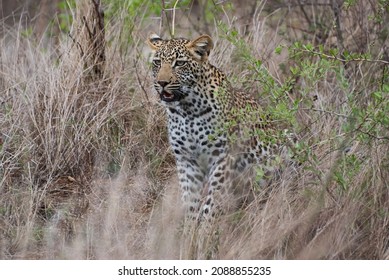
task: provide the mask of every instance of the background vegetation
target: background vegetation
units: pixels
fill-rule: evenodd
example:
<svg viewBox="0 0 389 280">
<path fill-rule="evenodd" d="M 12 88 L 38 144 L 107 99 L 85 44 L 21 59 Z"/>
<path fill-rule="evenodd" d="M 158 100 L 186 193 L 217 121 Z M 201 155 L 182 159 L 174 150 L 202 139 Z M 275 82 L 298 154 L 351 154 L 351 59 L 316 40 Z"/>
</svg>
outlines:
<svg viewBox="0 0 389 280">
<path fill-rule="evenodd" d="M 0 51 L 0 259 L 109 259 L 148 258 L 307 259 L 389 259 L 389 0 L 322 0 L 318 1 L 286 0 L 209 1 L 205 0 L 159 1 L 115 0 L 86 1 L 25 1 L 2 1 Z M 199 248 L 193 238 L 183 235 L 179 193 L 174 162 L 167 140 L 165 115 L 153 91 L 149 65 L 149 51 L 144 41 L 151 30 L 167 38 L 174 36 L 194 37 L 205 32 L 213 36 L 215 47 L 210 58 L 213 64 L 224 70 L 235 86 L 256 96 L 269 114 L 286 121 L 299 137 L 299 144 L 295 151 L 301 164 L 296 170 L 284 173 L 267 189 L 255 190 L 252 202 L 218 221 L 218 239 L 212 238 Z"/>
</svg>

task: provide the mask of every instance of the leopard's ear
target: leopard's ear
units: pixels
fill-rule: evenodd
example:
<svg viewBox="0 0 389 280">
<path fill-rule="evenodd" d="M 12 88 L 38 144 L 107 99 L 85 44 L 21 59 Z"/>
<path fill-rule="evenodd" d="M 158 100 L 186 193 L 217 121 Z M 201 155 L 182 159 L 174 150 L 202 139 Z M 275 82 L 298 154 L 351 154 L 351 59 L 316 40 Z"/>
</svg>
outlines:
<svg viewBox="0 0 389 280">
<path fill-rule="evenodd" d="M 153 33 L 151 33 L 148 38 L 146 42 L 147 42 L 151 49 L 156 50 L 158 49 L 161 44 L 163 40 L 163 39 L 158 36 L 157 34 Z"/>
<path fill-rule="evenodd" d="M 205 61 L 210 53 L 210 52 L 213 47 L 213 42 L 210 36 L 206 35 L 202 35 L 194 40 L 193 40 L 186 44 L 186 46 L 194 57 L 201 61 Z"/>
</svg>

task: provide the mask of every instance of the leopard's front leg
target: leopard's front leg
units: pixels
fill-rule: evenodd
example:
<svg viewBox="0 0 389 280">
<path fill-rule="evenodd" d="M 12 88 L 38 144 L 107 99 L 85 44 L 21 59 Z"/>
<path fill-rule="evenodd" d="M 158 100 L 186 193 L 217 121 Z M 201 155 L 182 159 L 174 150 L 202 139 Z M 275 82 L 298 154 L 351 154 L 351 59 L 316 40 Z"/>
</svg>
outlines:
<svg viewBox="0 0 389 280">
<path fill-rule="evenodd" d="M 208 186 L 207 195 L 205 200 L 202 206 L 201 213 L 201 218 L 209 222 L 215 217 L 222 213 L 227 208 L 230 200 L 229 197 L 231 189 L 233 172 L 232 172 L 231 168 L 234 159 L 228 155 L 223 155 L 215 164 L 210 173 L 208 181 Z"/>
<path fill-rule="evenodd" d="M 197 219 L 199 214 L 201 196 L 204 185 L 204 180 L 205 176 L 203 172 L 195 161 L 184 157 L 176 157 L 177 167 L 179 182 L 181 188 L 182 194 L 182 199 L 185 209 L 186 217 L 193 219 Z"/>
</svg>

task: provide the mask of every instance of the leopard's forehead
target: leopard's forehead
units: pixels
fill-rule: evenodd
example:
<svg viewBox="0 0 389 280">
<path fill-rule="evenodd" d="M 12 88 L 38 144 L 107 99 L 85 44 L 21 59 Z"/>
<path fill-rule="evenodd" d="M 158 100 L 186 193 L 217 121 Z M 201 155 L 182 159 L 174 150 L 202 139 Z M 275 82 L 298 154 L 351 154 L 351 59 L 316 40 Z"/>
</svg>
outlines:
<svg viewBox="0 0 389 280">
<path fill-rule="evenodd" d="M 158 49 L 155 54 L 155 57 L 157 57 L 161 59 L 172 59 L 176 58 L 185 57 L 189 55 L 189 53 L 186 46 L 189 42 L 189 40 L 184 38 L 176 38 L 178 39 L 163 40 L 158 48 Z"/>
</svg>

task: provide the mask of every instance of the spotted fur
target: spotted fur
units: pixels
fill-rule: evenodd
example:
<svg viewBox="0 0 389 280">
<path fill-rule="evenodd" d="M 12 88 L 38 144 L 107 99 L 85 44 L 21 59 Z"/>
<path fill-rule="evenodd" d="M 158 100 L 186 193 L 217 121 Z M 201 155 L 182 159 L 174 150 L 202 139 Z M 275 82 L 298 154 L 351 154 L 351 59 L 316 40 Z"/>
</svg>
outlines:
<svg viewBox="0 0 389 280">
<path fill-rule="evenodd" d="M 238 172 L 242 172 L 253 164 L 268 165 L 269 159 L 275 159 L 274 155 L 279 149 L 278 145 L 271 140 L 261 139 L 262 131 L 267 131 L 272 129 L 271 123 L 262 116 L 259 104 L 247 94 L 234 91 L 231 87 L 224 73 L 210 63 L 208 57 L 213 46 L 212 39 L 207 35 L 203 35 L 191 41 L 183 38 L 164 40 L 156 35 L 151 35 L 147 42 L 153 51 L 152 69 L 155 88 L 159 95 L 162 104 L 166 107 L 168 118 L 168 129 L 170 143 L 176 159 L 179 180 L 182 191 L 182 199 L 190 216 L 206 218 L 214 216 L 223 204 L 223 194 L 228 192 L 233 178 Z"/>
</svg>

